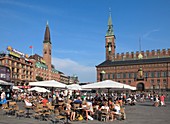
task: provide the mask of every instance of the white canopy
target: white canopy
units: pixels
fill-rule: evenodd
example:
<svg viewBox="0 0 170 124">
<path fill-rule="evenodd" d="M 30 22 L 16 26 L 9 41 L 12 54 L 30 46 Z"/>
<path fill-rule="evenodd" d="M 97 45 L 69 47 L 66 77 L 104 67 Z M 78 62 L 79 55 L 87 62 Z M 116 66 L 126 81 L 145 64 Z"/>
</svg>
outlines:
<svg viewBox="0 0 170 124">
<path fill-rule="evenodd" d="M 118 89 L 116 90 L 125 89 L 133 90 L 136 89 L 131 87 L 131 86 L 117 82 L 110 80 L 104 80 L 104 81 L 92 83 L 92 84 L 83 85 L 82 88 L 83 89 Z"/>
<path fill-rule="evenodd" d="M 13 83 L 5 82 L 7 81 L 0 80 L 0 85 L 15 85 Z"/>
<path fill-rule="evenodd" d="M 12 89 L 15 90 L 19 90 L 21 89 L 16 86 L 12 86 Z"/>
<path fill-rule="evenodd" d="M 28 89 L 28 91 L 32 91 L 43 92 L 44 93 L 45 92 L 49 92 L 51 91 L 44 88 L 38 87 L 34 87 L 30 89 Z"/>
<path fill-rule="evenodd" d="M 82 90 L 81 86 L 78 84 L 70 84 L 72 85 L 67 85 L 67 88 L 70 90 Z"/>
<path fill-rule="evenodd" d="M 135 90 L 136 90 L 136 87 L 131 86 L 126 84 L 122 84 L 124 85 L 124 89 Z"/>
<path fill-rule="evenodd" d="M 29 82 L 29 85 L 32 86 L 38 86 L 49 87 L 62 88 L 66 88 L 67 85 L 54 80 L 46 80 L 48 81 L 43 81 L 33 82 Z"/>
</svg>

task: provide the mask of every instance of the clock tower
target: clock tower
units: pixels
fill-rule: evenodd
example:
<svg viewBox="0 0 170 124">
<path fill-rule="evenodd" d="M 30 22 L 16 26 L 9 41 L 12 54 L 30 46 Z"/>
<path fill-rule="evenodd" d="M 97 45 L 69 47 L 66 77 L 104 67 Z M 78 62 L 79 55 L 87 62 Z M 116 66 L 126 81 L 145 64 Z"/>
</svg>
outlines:
<svg viewBox="0 0 170 124">
<path fill-rule="evenodd" d="M 114 60 L 115 56 L 115 48 L 116 48 L 115 44 L 115 40 L 116 38 L 113 31 L 113 27 L 111 15 L 111 10 L 110 13 L 108 21 L 108 27 L 105 38 L 105 42 L 106 54 L 106 60 L 110 60 L 110 61 Z"/>
<path fill-rule="evenodd" d="M 50 32 L 48 24 L 48 23 L 47 21 L 45 32 L 43 44 L 43 59 L 45 60 L 47 67 L 48 65 L 48 70 L 51 71 L 51 49 L 52 49 L 50 36 Z"/>
</svg>

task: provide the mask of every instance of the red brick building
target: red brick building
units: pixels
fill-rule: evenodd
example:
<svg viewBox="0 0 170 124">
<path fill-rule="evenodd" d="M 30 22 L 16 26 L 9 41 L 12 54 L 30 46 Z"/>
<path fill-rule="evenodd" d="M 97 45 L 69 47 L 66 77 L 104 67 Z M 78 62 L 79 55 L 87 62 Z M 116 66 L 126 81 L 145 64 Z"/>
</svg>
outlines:
<svg viewBox="0 0 170 124">
<path fill-rule="evenodd" d="M 170 89 L 170 49 L 164 49 L 160 50 L 160 49 L 156 50 L 152 50 L 132 52 L 120 53 L 115 54 L 116 48 L 116 42 L 115 44 L 116 37 L 114 34 L 113 29 L 113 25 L 112 23 L 111 12 L 108 21 L 108 27 L 107 32 L 105 38 L 106 60 L 100 64 L 96 66 L 97 74 L 97 81 L 100 81 L 106 79 L 114 80 L 122 83 L 129 84 L 129 85 L 137 87 L 137 90 L 166 90 Z"/>
<path fill-rule="evenodd" d="M 0 65 L 3 65 L 10 68 L 11 75 L 9 76 L 11 77 L 10 80 L 15 85 L 27 86 L 29 82 L 38 80 L 37 79 L 37 77 L 41 78 L 43 80 L 55 80 L 64 83 L 68 84 L 69 83 L 69 79 L 70 77 L 59 71 L 55 69 L 54 65 L 52 65 L 51 60 L 52 45 L 50 37 L 50 30 L 48 25 L 47 23 L 45 30 L 43 45 L 43 57 L 37 54 L 36 54 L 29 56 L 26 54 L 9 46 L 5 52 L 0 52 Z M 33 46 L 29 47 L 32 48 L 32 47 Z"/>
</svg>

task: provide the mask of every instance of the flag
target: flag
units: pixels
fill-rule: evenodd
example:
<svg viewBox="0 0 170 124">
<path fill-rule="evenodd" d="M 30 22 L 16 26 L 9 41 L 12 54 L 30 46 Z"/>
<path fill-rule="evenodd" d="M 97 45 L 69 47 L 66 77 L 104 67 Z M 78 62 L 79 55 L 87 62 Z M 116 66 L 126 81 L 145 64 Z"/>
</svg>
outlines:
<svg viewBox="0 0 170 124">
<path fill-rule="evenodd" d="M 33 46 L 29 46 L 29 48 L 33 48 Z"/>
</svg>

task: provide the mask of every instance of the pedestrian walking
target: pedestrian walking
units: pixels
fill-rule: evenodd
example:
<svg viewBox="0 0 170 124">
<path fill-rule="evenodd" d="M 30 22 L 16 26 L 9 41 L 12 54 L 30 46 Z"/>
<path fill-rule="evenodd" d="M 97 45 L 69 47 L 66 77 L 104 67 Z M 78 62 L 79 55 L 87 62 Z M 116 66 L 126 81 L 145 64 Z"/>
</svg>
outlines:
<svg viewBox="0 0 170 124">
<path fill-rule="evenodd" d="M 161 106 L 165 106 L 165 95 L 162 94 L 160 97 L 160 104 Z"/>
<path fill-rule="evenodd" d="M 0 104 L 6 104 L 7 103 L 5 91 L 2 89 L 1 98 Z"/>
</svg>

